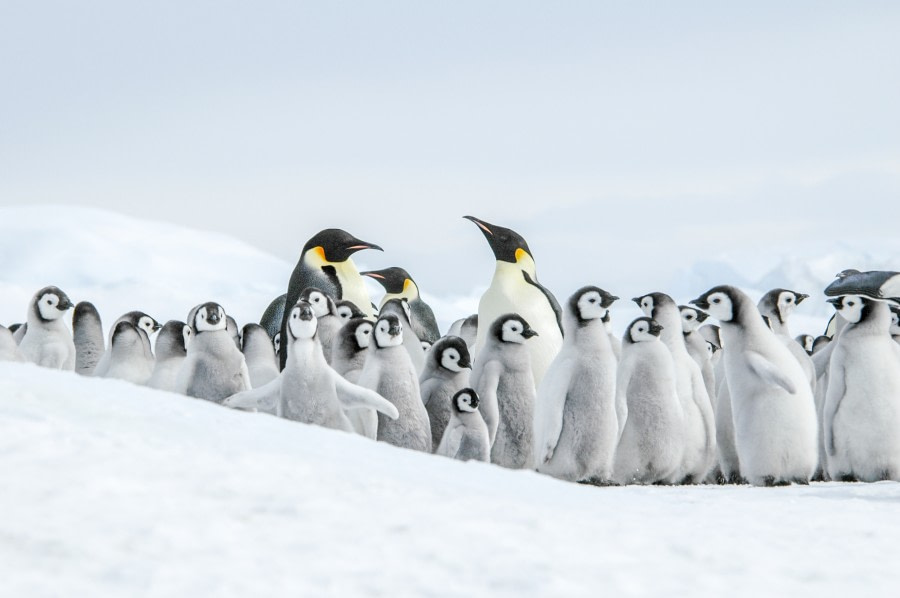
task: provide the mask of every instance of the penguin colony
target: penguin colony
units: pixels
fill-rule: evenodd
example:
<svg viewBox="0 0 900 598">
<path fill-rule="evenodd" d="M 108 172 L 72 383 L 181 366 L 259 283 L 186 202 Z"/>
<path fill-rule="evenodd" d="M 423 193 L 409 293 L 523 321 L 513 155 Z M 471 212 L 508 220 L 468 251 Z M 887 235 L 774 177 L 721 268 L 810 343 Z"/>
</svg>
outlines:
<svg viewBox="0 0 900 598">
<path fill-rule="evenodd" d="M 203 302 L 189 309 L 185 321 L 171 320 L 164 325 L 139 310 L 118 317 L 105 340 L 100 315 L 90 302 L 73 303 L 61 289 L 50 285 L 34 293 L 22 323 L 0 328 L 0 360 L 27 362 L 89 376 L 116 378 L 224 405 L 358 434 L 404 448 L 540 472 L 563 480 L 600 485 L 731 483 L 776 486 L 820 480 L 861 481 L 900 480 L 900 273 L 844 271 L 823 291 L 836 311 L 823 336 L 791 335 L 789 315 L 809 295 L 775 288 L 756 302 L 738 288 L 718 285 L 681 307 L 667 294 L 654 291 L 633 299 L 645 314 L 628 324 L 621 339 L 611 334 L 610 307 L 620 298 L 593 284 L 580 288 L 562 304 L 538 280 L 534 257 L 524 238 L 514 231 L 467 215 L 485 237 L 496 260 L 494 276 L 474 315 L 454 323 L 443 337 L 411 274 L 399 267 L 359 273 L 350 256 L 363 249 L 382 249 L 338 229 L 324 229 L 306 243 L 285 291 L 266 308 L 259 322 L 239 326 L 219 302 Z M 370 301 L 362 276 L 376 280 L 386 292 L 379 308 Z M 74 307 L 71 332 L 63 318 Z"/>
</svg>

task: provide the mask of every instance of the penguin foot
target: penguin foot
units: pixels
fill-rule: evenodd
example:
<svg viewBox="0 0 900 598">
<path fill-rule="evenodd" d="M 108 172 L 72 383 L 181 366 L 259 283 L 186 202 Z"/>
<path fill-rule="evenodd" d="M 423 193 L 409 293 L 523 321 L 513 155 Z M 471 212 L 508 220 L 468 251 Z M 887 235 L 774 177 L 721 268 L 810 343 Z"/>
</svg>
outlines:
<svg viewBox="0 0 900 598">
<path fill-rule="evenodd" d="M 790 481 L 781 479 L 777 479 L 773 476 L 765 476 L 763 479 L 764 485 L 767 487 L 779 487 L 788 486 L 792 483 Z"/>
<path fill-rule="evenodd" d="M 845 474 L 841 474 L 833 478 L 837 481 L 844 482 L 858 482 L 858 478 L 854 475 L 850 473 Z"/>
<path fill-rule="evenodd" d="M 600 478 L 596 476 L 577 481 L 577 483 L 586 485 L 590 485 L 604 487 L 608 487 L 616 486 L 620 485 L 611 480 L 605 479 Z"/>
</svg>

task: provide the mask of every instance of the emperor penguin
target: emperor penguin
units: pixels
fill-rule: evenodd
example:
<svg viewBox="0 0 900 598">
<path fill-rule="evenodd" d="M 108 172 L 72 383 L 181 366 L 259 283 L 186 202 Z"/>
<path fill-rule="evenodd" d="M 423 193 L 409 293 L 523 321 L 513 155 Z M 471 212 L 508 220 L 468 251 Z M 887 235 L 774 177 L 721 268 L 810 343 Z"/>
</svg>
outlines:
<svg viewBox="0 0 900 598">
<path fill-rule="evenodd" d="M 214 302 L 208 302 L 200 305 L 194 317 L 193 328 L 196 332 L 186 350 L 186 357 L 178 373 L 175 390 L 181 394 L 218 403 L 222 403 L 227 397 L 250 388 L 249 372 L 243 355 L 235 345 L 227 328 L 226 313 L 222 306 Z"/>
<path fill-rule="evenodd" d="M 351 301 L 345 299 L 343 300 L 336 301 L 336 306 L 337 314 L 341 319 L 345 323 L 352 319 L 359 318 L 365 318 L 365 314 Z"/>
<path fill-rule="evenodd" d="M 21 344 L 22 339 L 27 331 L 27 322 L 23 323 L 15 323 L 11 324 L 8 328 L 13 335 L 15 341 L 17 346 Z"/>
<path fill-rule="evenodd" d="M 228 315 L 226 317 L 226 329 L 229 333 L 236 347 L 240 350 L 242 345 L 241 340 L 241 329 L 238 325 L 236 320 L 232 316 Z"/>
<path fill-rule="evenodd" d="M 265 310 L 260 319 L 259 323 L 266 331 L 270 338 L 275 339 L 275 337 L 281 333 L 281 324 L 284 318 L 285 305 L 287 298 L 286 292 L 272 300 Z"/>
<path fill-rule="evenodd" d="M 814 393 L 816 384 L 816 369 L 809 355 L 792 337 L 788 325 L 788 319 L 796 307 L 806 299 L 808 295 L 789 290 L 778 288 L 767 292 L 760 300 L 757 305 L 762 316 L 768 319 L 769 327 L 788 348 L 802 366 Z"/>
<path fill-rule="evenodd" d="M 75 307 L 73 314 L 73 340 L 76 351 L 76 361 L 75 372 L 82 375 L 90 375 L 93 371 L 105 352 L 105 346 L 101 318 L 95 306 L 87 301 L 81 301 Z"/>
<path fill-rule="evenodd" d="M 116 324 L 111 334 L 108 366 L 101 377 L 122 380 L 140 385 L 146 384 L 153 373 L 154 361 L 145 359 L 143 342 L 144 338 L 141 332 L 126 319 Z"/>
<path fill-rule="evenodd" d="M 891 337 L 891 310 L 886 302 L 856 295 L 847 295 L 829 300 L 847 321 L 847 325 L 836 339 L 829 366 L 829 377 L 824 412 L 824 431 L 828 473 L 833 480 L 873 482 L 884 480 L 900 481 L 900 349 Z"/>
<path fill-rule="evenodd" d="M 416 369 L 417 373 L 421 374 L 425 366 L 425 353 L 420 340 L 411 326 L 411 311 L 408 302 L 404 299 L 392 299 L 384 303 L 380 311 L 380 315 L 391 313 L 395 314 L 400 320 L 403 332 L 403 346 L 408 351 L 411 360 Z"/>
<path fill-rule="evenodd" d="M 534 422 L 535 469 L 539 472 L 570 481 L 590 480 L 599 484 L 609 483 L 612 479 L 614 454 L 626 417 L 626 401 L 616 402 L 616 358 L 602 319 L 611 303 L 607 292 L 595 286 L 585 286 L 575 292 L 565 304 L 564 313 L 565 336 L 562 349 L 551 364 L 537 389 Z"/>
<path fill-rule="evenodd" d="M 237 394 L 225 400 L 226 406 L 246 409 L 261 404 L 276 402 L 276 415 L 291 420 L 349 432 L 354 431 L 344 410 L 356 408 L 375 409 L 392 419 L 396 419 L 398 411 L 391 403 L 373 391 L 349 382 L 328 365 L 324 357 L 321 344 L 316 336 L 317 321 L 313 307 L 301 299 L 290 311 L 287 332 L 290 345 L 287 362 L 280 376 L 265 386 Z"/>
<path fill-rule="evenodd" d="M 371 320 L 360 318 L 354 318 L 346 323 L 338 332 L 337 336 L 332 340 L 332 360 L 331 367 L 350 382 L 357 383 L 363 368 L 371 341 L 374 324 Z M 376 439 L 378 421 L 377 413 L 374 409 L 353 409 L 346 412 L 355 432 Z"/>
<path fill-rule="evenodd" d="M 634 299 L 646 316 L 654 319 L 663 327 L 659 337 L 672 354 L 675 369 L 679 399 L 682 405 L 685 426 L 683 460 L 683 483 L 701 483 L 713 466 L 716 453 L 715 417 L 700 368 L 687 351 L 680 312 L 671 297 L 663 293 L 652 293 Z"/>
<path fill-rule="evenodd" d="M 298 301 L 304 301 L 310 304 L 316 317 L 317 325 L 317 337 L 322 347 L 326 361 L 330 364 L 332 360 L 332 342 L 344 322 L 338 314 L 335 301 L 323 291 L 314 287 L 307 287 L 301 293 Z"/>
<path fill-rule="evenodd" d="M 12 333 L 8 328 L 0 325 L 0 362 L 6 361 L 9 362 L 22 362 L 26 361 L 24 356 L 20 352 L 19 347 L 16 343 Z"/>
<path fill-rule="evenodd" d="M 474 390 L 470 388 L 463 388 L 454 394 L 450 399 L 452 413 L 436 449 L 436 454 L 463 461 L 472 460 L 486 462 L 490 462 L 490 443 L 487 427 L 478 409 L 479 399 Z"/>
<path fill-rule="evenodd" d="M 376 392 L 392 403 L 399 410 L 399 418 L 392 420 L 382 414 L 378 415 L 377 439 L 396 446 L 430 453 L 433 446 L 427 412 L 422 402 L 417 372 L 403 344 L 403 334 L 401 320 L 395 313 L 386 313 L 378 317 L 374 328 L 372 345 L 359 378 L 359 384 Z"/>
<path fill-rule="evenodd" d="M 473 314 L 465 318 L 460 319 L 452 323 L 446 335 L 447 336 L 457 336 L 463 339 L 471 351 L 474 348 L 477 336 L 478 322 L 478 314 Z"/>
<path fill-rule="evenodd" d="M 270 382 L 278 376 L 280 372 L 273 343 L 263 327 L 254 323 L 248 323 L 243 328 L 241 337 L 242 341 L 241 349 L 246 363 L 250 380 L 251 388 L 257 388 Z"/>
<path fill-rule="evenodd" d="M 471 385 L 481 399 L 481 412 L 490 433 L 491 447 L 491 462 L 507 468 L 518 469 L 533 467 L 534 458 L 534 415 L 536 390 L 531 364 L 531 355 L 526 345 L 526 341 L 539 335 L 522 316 L 512 313 L 499 316 L 489 326 L 490 335 L 484 347 L 476 356 L 471 377 Z"/>
<path fill-rule="evenodd" d="M 562 312 L 558 302 L 552 293 L 538 282 L 535 261 L 525 239 L 513 230 L 488 223 L 471 216 L 465 216 L 480 228 L 496 258 L 495 270 L 491 284 L 480 299 L 478 313 L 479 321 L 485 324 L 478 329 L 475 346 L 472 352 L 476 357 L 492 337 L 493 324 L 499 317 L 508 313 L 515 313 L 528 322 L 530 328 L 540 335 L 527 345 L 535 383 L 539 385 L 547 369 L 562 347 L 563 333 Z"/>
<path fill-rule="evenodd" d="M 620 485 L 669 483 L 679 481 L 681 476 L 684 431 L 682 406 L 677 394 L 677 382 L 674 363 L 670 351 L 659 339 L 662 328 L 659 323 L 646 316 L 632 321 L 623 336 L 622 353 L 617 369 L 616 400 L 625 403 L 627 415 L 615 455 L 613 480 Z"/>
<path fill-rule="evenodd" d="M 364 282 L 351 258 L 354 253 L 366 249 L 383 250 L 377 245 L 363 241 L 340 229 L 326 229 L 319 232 L 309 239 L 302 249 L 300 257 L 290 277 L 284 305 L 293 307 L 299 299 L 301 292 L 308 287 L 318 288 L 336 300 L 348 299 L 354 302 L 367 317 L 374 317 L 374 311 Z M 284 339 L 289 313 L 283 309 L 282 319 L 279 329 Z M 289 343 L 285 343 L 281 352 L 281 367 L 286 361 L 286 357 L 289 350 Z M 272 323 L 264 317 L 259 323 L 268 330 L 273 328 Z M 277 315 L 277 310 L 267 311 L 265 315 L 273 316 Z"/>
<path fill-rule="evenodd" d="M 110 332 L 109 337 L 109 345 L 111 345 L 113 332 L 117 324 L 124 321 L 129 323 L 140 333 L 142 340 L 141 346 L 142 352 L 140 359 L 144 361 L 146 366 L 152 370 L 154 359 L 150 342 L 150 336 L 159 330 L 161 326 L 156 320 L 147 314 L 141 311 L 131 311 L 119 317 L 113 324 L 113 328 Z M 111 351 L 107 350 L 102 356 L 91 374 L 97 377 L 105 377 L 110 365 Z"/>
<path fill-rule="evenodd" d="M 442 337 L 435 343 L 427 354 L 425 367 L 419 379 L 422 400 L 428 414 L 432 436 L 433 450 L 437 449 L 450 419 L 453 408 L 451 400 L 457 392 L 468 386 L 472 365 L 467 345 L 461 338 L 454 336 Z"/>
<path fill-rule="evenodd" d="M 150 388 L 174 392 L 179 371 L 186 357 L 186 348 L 189 344 L 193 334 L 192 328 L 183 322 L 176 320 L 170 320 L 163 325 L 155 341 L 155 364 L 150 377 L 146 384 Z"/>
<path fill-rule="evenodd" d="M 754 485 L 781 485 L 793 483 L 807 484 L 815 471 L 818 459 L 816 414 L 812 391 L 801 366 L 781 340 L 764 324 L 757 308 L 747 295 L 735 287 L 718 285 L 691 302 L 719 320 L 725 348 L 723 357 L 733 413 L 736 447 L 740 463 L 741 475 Z"/>
<path fill-rule="evenodd" d="M 383 307 L 386 302 L 393 299 L 407 299 L 411 314 L 411 326 L 417 337 L 421 340 L 433 344 L 441 337 L 434 313 L 429 305 L 421 298 L 418 286 L 406 270 L 397 266 L 380 270 L 362 272 L 361 275 L 370 277 L 377 281 L 385 289 L 385 294 L 381 301 L 380 307 Z"/>
<path fill-rule="evenodd" d="M 48 286 L 39 290 L 31 299 L 27 316 L 27 327 L 19 345 L 19 350 L 26 360 L 43 367 L 73 371 L 75 367 L 76 353 L 72 335 L 62 319 L 65 313 L 74 306 L 68 296 L 56 286 Z"/>
<path fill-rule="evenodd" d="M 688 352 L 700 368 L 706 390 L 715 414 L 715 391 L 716 387 L 715 376 L 707 341 L 699 332 L 700 325 L 708 318 L 707 314 L 693 307 L 681 305 L 678 310 L 681 316 L 685 344 Z"/>
</svg>

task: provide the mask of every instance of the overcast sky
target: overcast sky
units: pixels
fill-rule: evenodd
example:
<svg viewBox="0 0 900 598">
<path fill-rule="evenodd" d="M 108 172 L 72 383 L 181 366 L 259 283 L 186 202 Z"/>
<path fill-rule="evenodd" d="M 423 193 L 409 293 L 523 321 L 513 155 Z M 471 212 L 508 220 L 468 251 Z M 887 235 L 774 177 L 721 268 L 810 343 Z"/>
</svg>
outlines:
<svg viewBox="0 0 900 598">
<path fill-rule="evenodd" d="M 386 248 L 386 254 L 359 256 L 369 266 L 405 265 L 426 289 L 445 294 L 488 283 L 493 259 L 479 231 L 460 216 L 470 214 L 520 230 L 533 248 L 542 280 L 563 295 L 588 281 L 603 285 L 604 278 L 663 281 L 680 265 L 735 249 L 796 247 L 802 244 L 897 236 L 900 191 L 900 4 L 893 2 L 654 2 L 216 2 L 2 2 L 0 11 L 0 204 L 86 204 L 228 232 L 293 262 L 306 239 L 320 228 L 335 225 Z"/>
</svg>

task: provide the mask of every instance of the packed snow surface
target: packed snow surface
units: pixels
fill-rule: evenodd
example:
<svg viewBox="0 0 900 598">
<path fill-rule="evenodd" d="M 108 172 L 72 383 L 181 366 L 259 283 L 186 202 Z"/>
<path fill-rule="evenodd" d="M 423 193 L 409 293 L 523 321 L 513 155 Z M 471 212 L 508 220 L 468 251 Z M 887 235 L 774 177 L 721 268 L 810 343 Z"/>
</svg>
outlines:
<svg viewBox="0 0 900 598">
<path fill-rule="evenodd" d="M 210 403 L 105 379 L 91 379 L 21 364 L 0 364 L 0 513 L 0 595 L 9 596 L 183 596 L 308 595 L 434 596 L 761 595 L 895 595 L 900 579 L 896 563 L 900 508 L 900 484 L 814 484 L 808 487 L 768 488 L 699 486 L 602 488 L 562 482 L 531 472 L 514 472 L 486 464 L 466 463 L 400 449 L 356 436 L 256 414 L 233 411 Z"/>
</svg>

